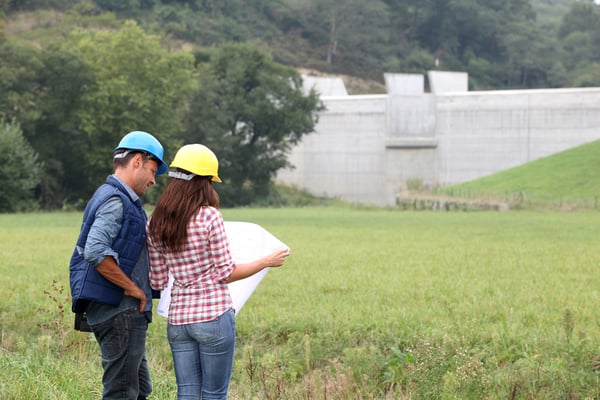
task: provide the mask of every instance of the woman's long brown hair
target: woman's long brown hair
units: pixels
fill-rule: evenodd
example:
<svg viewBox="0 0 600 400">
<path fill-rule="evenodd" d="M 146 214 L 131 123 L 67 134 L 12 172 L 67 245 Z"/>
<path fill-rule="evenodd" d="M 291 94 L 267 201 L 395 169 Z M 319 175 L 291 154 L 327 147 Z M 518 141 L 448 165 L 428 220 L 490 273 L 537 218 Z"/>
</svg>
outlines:
<svg viewBox="0 0 600 400">
<path fill-rule="evenodd" d="M 178 251 L 187 240 L 187 225 L 196 212 L 203 206 L 219 207 L 219 196 L 212 186 L 211 177 L 201 176 L 195 176 L 189 181 L 180 179 L 170 178 L 153 211 L 149 225 L 149 234 L 157 247 L 172 251 Z"/>
</svg>

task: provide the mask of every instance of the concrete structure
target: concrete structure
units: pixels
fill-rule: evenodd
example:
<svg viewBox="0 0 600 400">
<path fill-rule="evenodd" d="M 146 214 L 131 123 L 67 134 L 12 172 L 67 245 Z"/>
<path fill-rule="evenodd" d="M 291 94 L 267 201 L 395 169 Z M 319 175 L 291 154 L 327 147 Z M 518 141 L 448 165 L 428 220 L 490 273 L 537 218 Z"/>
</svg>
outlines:
<svg viewBox="0 0 600 400">
<path fill-rule="evenodd" d="M 468 89 L 468 74 L 461 72 L 439 71 L 430 71 L 427 73 L 431 92 L 437 94 L 460 92 L 466 92 Z"/>
<path fill-rule="evenodd" d="M 335 77 L 323 77 L 307 76 L 303 76 L 303 88 L 306 95 L 313 88 L 321 97 L 334 96 L 344 96 L 348 95 L 346 88 L 342 79 Z"/>
<path fill-rule="evenodd" d="M 422 95 L 424 92 L 424 76 L 417 74 L 399 74 L 385 73 L 384 78 L 388 94 L 391 95 Z"/>
<path fill-rule="evenodd" d="M 384 75 L 388 91 L 387 95 L 337 96 L 321 96 L 327 110 L 322 112 L 314 133 L 305 136 L 301 143 L 292 150 L 289 160 L 296 168 L 279 172 L 278 181 L 308 190 L 315 195 L 341 198 L 352 202 L 385 206 L 394 205 L 397 193 L 406 186 L 408 180 L 416 179 L 428 185 L 447 185 L 475 179 L 580 145 L 600 138 L 600 88 L 467 92 L 467 74 L 435 71 L 427 74 L 432 93 L 425 93 L 423 77 L 412 74 L 388 74 Z"/>
</svg>

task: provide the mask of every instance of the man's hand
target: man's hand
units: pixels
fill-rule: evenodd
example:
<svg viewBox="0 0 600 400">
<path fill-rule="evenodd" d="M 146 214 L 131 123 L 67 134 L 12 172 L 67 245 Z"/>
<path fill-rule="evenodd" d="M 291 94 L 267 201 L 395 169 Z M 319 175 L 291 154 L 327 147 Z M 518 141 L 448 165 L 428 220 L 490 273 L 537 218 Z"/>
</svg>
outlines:
<svg viewBox="0 0 600 400">
<path fill-rule="evenodd" d="M 121 270 L 113 257 L 107 256 L 96 268 L 101 275 L 109 281 L 123 289 L 125 295 L 133 297 L 140 300 L 140 304 L 139 311 L 143 312 L 147 302 L 146 296 L 142 290 Z"/>
<path fill-rule="evenodd" d="M 139 308 L 142 312 L 145 308 L 147 301 L 146 297 L 144 293 L 139 287 L 134 285 L 134 287 L 130 289 L 125 289 L 123 293 L 127 296 L 129 296 L 140 300 L 140 306 Z"/>
</svg>

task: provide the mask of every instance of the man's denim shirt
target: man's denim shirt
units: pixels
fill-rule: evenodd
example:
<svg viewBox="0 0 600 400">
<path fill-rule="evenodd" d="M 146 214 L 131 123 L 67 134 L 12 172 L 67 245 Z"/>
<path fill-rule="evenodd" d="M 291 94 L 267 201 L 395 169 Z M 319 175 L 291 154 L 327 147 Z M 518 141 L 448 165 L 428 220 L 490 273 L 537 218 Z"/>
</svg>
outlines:
<svg viewBox="0 0 600 400">
<path fill-rule="evenodd" d="M 96 268 L 107 256 L 112 256 L 119 263 L 118 253 L 110 247 L 121 229 L 123 214 L 123 205 L 120 197 L 116 196 L 111 198 L 98 208 L 93 225 L 90 229 L 83 254 L 86 260 Z M 116 307 L 95 302 L 90 303 L 86 311 L 88 323 L 94 325 L 105 321 L 124 311 L 139 306 L 139 300 L 125 295 L 120 304 Z M 130 278 L 143 290 L 147 299 L 145 311 L 152 311 L 152 294 L 149 282 L 149 260 L 147 248 L 143 247 L 142 251 Z M 128 185 L 115 175 L 112 176 L 121 182 L 128 192 L 133 201 L 137 200 L 139 197 Z"/>
</svg>

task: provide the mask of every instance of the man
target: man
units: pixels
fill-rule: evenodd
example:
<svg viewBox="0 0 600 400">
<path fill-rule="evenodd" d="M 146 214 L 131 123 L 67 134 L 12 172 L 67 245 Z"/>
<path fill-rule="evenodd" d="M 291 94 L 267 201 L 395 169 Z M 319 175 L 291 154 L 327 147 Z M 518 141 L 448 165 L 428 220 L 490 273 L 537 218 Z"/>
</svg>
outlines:
<svg viewBox="0 0 600 400">
<path fill-rule="evenodd" d="M 103 399 L 144 399 L 153 391 L 145 353 L 146 333 L 152 314 L 152 293 L 149 283 L 149 264 L 145 228 L 147 216 L 142 207 L 140 198 L 155 182 L 155 176 L 165 173 L 168 167 L 163 160 L 163 147 L 157 139 L 147 132 L 133 131 L 124 136 L 114 151 L 114 172 L 97 190 L 88 203 L 84 212 L 82 227 L 70 263 L 70 280 L 72 299 L 72 309 L 76 314 L 76 329 L 85 330 L 86 324 L 78 324 L 83 316 L 100 346 L 103 370 Z"/>
</svg>

